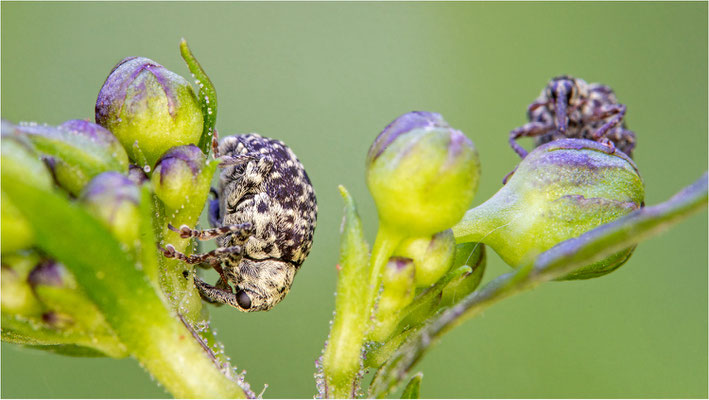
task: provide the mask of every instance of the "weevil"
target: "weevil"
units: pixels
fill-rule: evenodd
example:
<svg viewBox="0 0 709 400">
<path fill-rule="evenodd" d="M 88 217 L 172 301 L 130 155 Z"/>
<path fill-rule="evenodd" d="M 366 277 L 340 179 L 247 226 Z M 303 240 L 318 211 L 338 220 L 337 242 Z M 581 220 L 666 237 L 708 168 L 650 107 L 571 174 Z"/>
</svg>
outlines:
<svg viewBox="0 0 709 400">
<path fill-rule="evenodd" d="M 169 226 L 184 238 L 196 238 L 200 240 L 216 239 L 218 247 L 208 253 L 188 255 L 177 252 L 171 244 L 162 249 L 165 256 L 179 259 L 192 264 L 208 264 L 218 272 L 221 277 L 213 287 L 195 275 L 194 284 L 204 300 L 214 303 L 226 304 L 245 312 L 270 310 L 283 299 L 290 289 L 295 275 L 310 251 L 317 217 L 317 204 L 314 190 L 305 169 L 292 150 L 281 141 L 264 137 L 253 133 L 226 137 L 217 143 L 216 132 L 213 139 L 214 153 L 222 167 L 218 189 L 211 192 L 217 197 L 209 202 L 209 219 L 212 229 L 195 230 L 183 224 L 179 229 Z"/>
<path fill-rule="evenodd" d="M 521 137 L 534 137 L 536 146 L 562 138 L 581 138 L 593 140 L 606 144 L 611 152 L 616 148 L 631 157 L 636 143 L 635 133 L 626 129 L 624 119 L 627 106 L 619 103 L 612 89 L 605 85 L 597 83 L 589 84 L 582 79 L 564 75 L 552 79 L 542 91 L 538 98 L 528 107 L 527 116 L 530 122 L 509 132 L 509 144 L 519 156 L 524 158 L 528 152 L 515 141 Z"/>
</svg>

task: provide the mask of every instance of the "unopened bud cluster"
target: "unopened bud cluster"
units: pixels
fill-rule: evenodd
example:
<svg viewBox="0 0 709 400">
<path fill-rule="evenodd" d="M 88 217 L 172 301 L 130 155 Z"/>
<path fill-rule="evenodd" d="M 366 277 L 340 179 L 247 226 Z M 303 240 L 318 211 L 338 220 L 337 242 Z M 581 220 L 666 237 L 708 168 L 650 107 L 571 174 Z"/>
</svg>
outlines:
<svg viewBox="0 0 709 400">
<path fill-rule="evenodd" d="M 147 58 L 129 57 L 118 63 L 110 72 L 99 92 L 95 107 L 95 121 L 72 119 L 55 126 L 43 124 L 2 122 L 2 174 L 48 194 L 59 194 L 94 217 L 118 243 L 129 257 L 140 267 L 149 251 L 158 251 L 154 242 L 160 239 L 146 234 L 141 198 L 149 188 L 157 201 L 149 205 L 163 225 L 195 224 L 205 202 L 216 163 L 208 164 L 206 155 L 197 147 L 205 129 L 202 109 L 194 91 L 187 80 Z M 68 269 L 51 259 L 42 251 L 45 247 L 26 215 L 2 189 L 2 292 L 3 338 L 11 334 L 19 344 L 72 344 L 115 356 L 122 355 L 120 346 L 94 305 L 77 285 Z M 25 330 L 38 327 L 47 330 L 46 337 L 38 341 L 37 335 Z M 68 227 L 58 227 L 57 235 Z M 180 270 L 179 279 L 185 279 Z"/>
<path fill-rule="evenodd" d="M 127 355 L 123 346 L 115 336 L 101 314 L 92 302 L 78 286 L 73 276 L 62 264 L 31 251 L 24 251 L 3 256 L 1 279 L 2 289 L 0 293 L 3 317 L 3 335 L 11 338 L 18 343 L 45 344 L 51 345 L 64 344 L 74 345 L 78 349 L 84 348 L 113 357 L 122 357 Z"/>
<path fill-rule="evenodd" d="M 450 227 L 460 220 L 470 204 L 477 189 L 480 169 L 477 152 L 472 142 L 461 132 L 453 128 L 437 113 L 416 111 L 402 115 L 386 127 L 375 140 L 368 153 L 366 166 L 367 182 L 378 209 L 381 235 L 397 244 L 391 251 L 391 256 L 382 273 L 382 288 L 377 301 L 369 340 L 383 342 L 388 338 L 423 322 L 440 309 L 442 295 L 452 276 L 459 273 L 453 268 L 457 245 Z M 484 259 L 474 266 L 481 272 Z"/>
</svg>

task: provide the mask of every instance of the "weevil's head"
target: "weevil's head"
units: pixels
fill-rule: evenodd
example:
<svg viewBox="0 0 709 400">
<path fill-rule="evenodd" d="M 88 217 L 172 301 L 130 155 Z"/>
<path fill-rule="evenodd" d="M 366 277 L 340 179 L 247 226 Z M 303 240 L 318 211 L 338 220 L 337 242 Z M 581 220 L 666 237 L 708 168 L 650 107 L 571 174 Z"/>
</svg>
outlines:
<svg viewBox="0 0 709 400">
<path fill-rule="evenodd" d="M 587 96 L 586 89 L 586 82 L 568 75 L 563 75 L 555 77 L 548 83 L 545 89 L 545 95 L 553 109 L 555 117 L 555 124 L 560 133 L 565 133 L 569 123 L 569 114 L 573 106 L 579 105 L 581 99 Z"/>
<path fill-rule="evenodd" d="M 235 293 L 231 305 L 243 312 L 268 311 L 281 301 L 290 290 L 296 270 L 296 266 L 289 262 L 274 259 L 256 260 L 242 258 L 236 273 L 229 276 L 230 283 L 234 285 Z"/>
</svg>

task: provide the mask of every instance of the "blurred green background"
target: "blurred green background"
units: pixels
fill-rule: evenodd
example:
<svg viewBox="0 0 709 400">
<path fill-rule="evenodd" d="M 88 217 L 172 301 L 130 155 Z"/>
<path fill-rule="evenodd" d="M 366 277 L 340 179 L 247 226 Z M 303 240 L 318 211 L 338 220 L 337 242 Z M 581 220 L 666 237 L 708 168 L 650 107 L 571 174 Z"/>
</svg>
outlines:
<svg viewBox="0 0 709 400">
<path fill-rule="evenodd" d="M 364 184 L 364 158 L 371 141 L 393 118 L 412 110 L 437 111 L 476 143 L 484 170 L 475 206 L 501 188 L 501 180 L 520 160 L 507 146 L 507 132 L 525 122 L 525 110 L 551 77 L 565 73 L 611 86 L 628 109 L 627 123 L 640 139 L 634 156 L 646 183 L 647 205 L 662 201 L 700 176 L 707 166 L 707 3 L 202 3 L 2 3 L 2 117 L 14 121 L 35 121 L 57 124 L 71 118 L 92 118 L 97 93 L 109 71 L 123 56 L 146 56 L 185 76 L 190 76 L 178 53 L 178 39 L 185 37 L 217 88 L 219 96 L 218 128 L 221 134 L 256 132 L 283 140 L 291 146 L 306 167 L 317 192 L 320 210 L 313 250 L 285 301 L 269 313 L 244 314 L 225 307 L 212 310 L 213 320 L 228 353 L 257 393 L 268 383 L 265 397 L 313 397 L 314 360 L 321 354 L 333 308 L 342 204 L 336 186 L 343 183 L 356 198 L 370 242 L 376 231 L 376 210 Z M 546 284 L 534 291 L 505 301 L 446 335 L 415 369 L 424 371 L 423 397 L 707 397 L 707 216 L 704 212 L 657 238 L 640 245 L 629 262 L 617 272 L 597 280 Z M 134 360 L 75 359 L 2 344 L 2 397 L 167 397 Z M 490 250 L 486 280 L 510 270 Z"/>
</svg>

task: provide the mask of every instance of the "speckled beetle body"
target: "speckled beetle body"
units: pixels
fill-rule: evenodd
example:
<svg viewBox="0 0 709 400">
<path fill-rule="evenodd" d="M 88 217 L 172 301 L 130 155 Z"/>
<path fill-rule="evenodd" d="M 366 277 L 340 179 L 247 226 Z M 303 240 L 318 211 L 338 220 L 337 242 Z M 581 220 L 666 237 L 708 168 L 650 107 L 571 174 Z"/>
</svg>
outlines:
<svg viewBox="0 0 709 400">
<path fill-rule="evenodd" d="M 317 206 L 315 194 L 305 169 L 292 151 L 281 141 L 263 137 L 257 134 L 244 134 L 224 138 L 216 149 L 222 164 L 217 199 L 210 201 L 209 219 L 214 229 L 197 231 L 183 225 L 179 230 L 182 237 L 194 237 L 204 240 L 216 237 L 218 248 L 206 254 L 194 256 L 184 256 L 170 250 L 166 251 L 166 256 L 179 258 L 192 263 L 207 262 L 221 275 L 215 287 L 195 277 L 195 285 L 204 299 L 211 302 L 227 304 L 246 312 L 269 310 L 283 299 L 290 289 L 294 276 L 310 251 L 317 217 Z"/>
<path fill-rule="evenodd" d="M 523 158 L 528 154 L 515 140 L 521 137 L 534 137 L 536 146 L 555 140 L 565 138 L 582 138 L 596 141 L 606 144 L 611 151 L 616 148 L 630 156 L 636 143 L 634 132 L 626 129 L 624 119 L 626 106 L 619 103 L 611 87 L 596 83 L 589 84 L 584 80 L 565 75 L 553 78 L 542 91 L 540 95 L 528 108 L 527 116 L 530 122 L 510 132 L 509 142 L 512 148 Z"/>
</svg>

